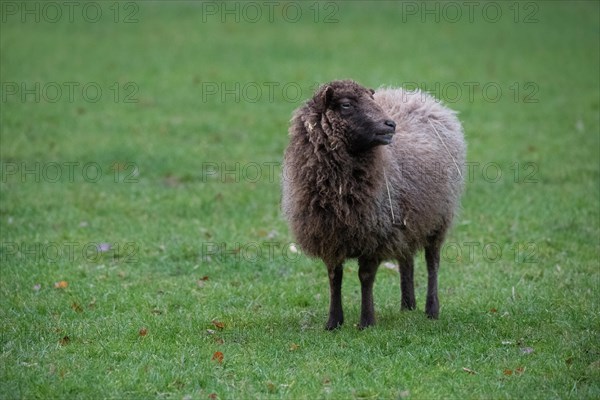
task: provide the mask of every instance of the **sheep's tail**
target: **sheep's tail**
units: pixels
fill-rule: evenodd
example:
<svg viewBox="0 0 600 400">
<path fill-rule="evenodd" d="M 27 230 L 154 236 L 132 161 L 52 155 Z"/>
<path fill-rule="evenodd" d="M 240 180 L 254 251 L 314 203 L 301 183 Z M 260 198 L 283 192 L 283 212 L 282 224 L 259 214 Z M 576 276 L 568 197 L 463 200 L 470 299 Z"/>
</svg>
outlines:
<svg viewBox="0 0 600 400">
<path fill-rule="evenodd" d="M 460 177 L 463 178 L 462 173 L 459 166 L 454 157 L 448 148 L 441 136 L 438 132 L 431 120 L 429 119 L 428 121 L 430 125 L 433 129 L 448 154 L 451 158 L 456 167 Z M 389 194 L 389 187 L 388 189 L 388 196 Z M 387 185 L 387 181 L 386 179 L 386 183 Z"/>
</svg>

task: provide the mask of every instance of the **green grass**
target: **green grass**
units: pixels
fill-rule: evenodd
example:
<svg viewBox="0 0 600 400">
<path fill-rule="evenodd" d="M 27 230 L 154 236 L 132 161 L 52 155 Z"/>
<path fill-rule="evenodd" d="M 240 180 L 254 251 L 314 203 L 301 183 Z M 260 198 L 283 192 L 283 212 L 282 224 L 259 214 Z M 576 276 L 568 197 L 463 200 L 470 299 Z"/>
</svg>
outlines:
<svg viewBox="0 0 600 400">
<path fill-rule="evenodd" d="M 239 2 L 240 22 L 208 13 L 221 3 L 161 2 L 120 3 L 117 24 L 111 2 L 94 3 L 104 12 L 97 24 L 86 21 L 77 7 L 70 23 L 66 7 L 58 23 L 34 19 L 3 8 L 0 41 L 1 106 L 0 261 L 0 398 L 167 398 L 171 399 L 242 398 L 468 398 L 556 398 L 591 399 L 600 397 L 599 216 L 599 31 L 599 2 L 560 2 L 519 3 L 518 17 L 508 3 L 500 3 L 503 17 L 494 23 L 482 17 L 482 2 L 469 22 L 466 5 L 460 22 L 439 2 L 440 17 L 413 15 L 407 4 L 423 11 L 423 3 L 319 3 L 316 24 L 314 3 L 283 2 L 275 7 L 272 23 L 266 7 L 258 20 Z M 333 334 L 323 330 L 328 304 L 327 277 L 322 262 L 289 253 L 290 234 L 280 214 L 279 166 L 286 143 L 290 113 L 323 81 L 351 77 L 368 86 L 415 84 L 431 91 L 460 113 L 469 145 L 471 171 L 460 215 L 444 249 L 440 279 L 441 319 L 429 322 L 423 314 L 426 276 L 421 256 L 417 263 L 417 312 L 400 312 L 399 274 L 381 267 L 375 287 L 377 327 L 359 332 L 356 328 L 360 301 L 356 262 L 347 263 L 343 290 L 347 324 Z M 288 3 L 304 11 L 298 22 L 286 21 L 282 9 Z M 110 251 L 96 252 L 99 243 L 112 243 Z M 70 100 L 67 82 L 77 83 Z M 64 90 L 55 102 L 56 84 Z M 212 359 L 217 351 L 223 354 L 222 362 Z M 67 288 L 53 287 L 64 279 Z M 18 8 L 22 2 L 3 2 Z M 258 164 L 263 175 L 255 179 Z"/>
</svg>

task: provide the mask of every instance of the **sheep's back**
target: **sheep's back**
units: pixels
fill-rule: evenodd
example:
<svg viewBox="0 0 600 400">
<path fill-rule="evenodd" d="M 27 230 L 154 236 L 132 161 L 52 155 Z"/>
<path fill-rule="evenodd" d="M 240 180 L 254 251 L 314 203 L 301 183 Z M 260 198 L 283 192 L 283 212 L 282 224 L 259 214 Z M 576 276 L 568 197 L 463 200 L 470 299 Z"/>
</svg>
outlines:
<svg viewBox="0 0 600 400">
<path fill-rule="evenodd" d="M 396 132 L 388 154 L 392 159 L 388 166 L 394 170 L 389 174 L 392 188 L 397 199 L 402 201 L 397 212 L 406 223 L 406 234 L 416 243 L 422 244 L 425 237 L 437 231 L 444 232 L 450 225 L 458 206 L 463 187 L 463 182 L 466 146 L 464 140 L 462 127 L 454 111 L 447 108 L 430 95 L 420 91 L 409 91 L 402 89 L 380 89 L 375 94 L 375 99 L 397 124 Z"/>
</svg>

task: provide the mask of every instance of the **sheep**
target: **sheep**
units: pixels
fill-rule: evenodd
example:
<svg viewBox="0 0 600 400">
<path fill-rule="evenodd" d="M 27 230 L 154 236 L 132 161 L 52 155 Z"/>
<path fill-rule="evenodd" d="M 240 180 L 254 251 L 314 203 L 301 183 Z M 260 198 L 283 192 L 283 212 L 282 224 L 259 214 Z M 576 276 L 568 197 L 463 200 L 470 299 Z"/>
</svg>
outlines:
<svg viewBox="0 0 600 400">
<path fill-rule="evenodd" d="M 397 260 L 399 264 L 402 310 L 416 309 L 413 275 L 413 258 L 417 251 L 424 249 L 428 275 L 428 282 L 425 312 L 430 319 L 437 319 L 439 315 L 437 287 L 441 246 L 458 208 L 462 192 L 466 148 L 462 127 L 454 112 L 426 93 L 398 88 L 367 89 L 352 80 L 339 80 L 322 85 L 308 101 L 294 112 L 289 129 L 289 143 L 284 155 L 282 187 L 282 211 L 299 246 L 305 255 L 321 259 L 327 267 L 330 287 L 330 306 L 326 329 L 333 331 L 344 323 L 341 292 L 344 261 L 348 259 L 358 259 L 358 274 L 361 286 L 361 305 L 359 330 L 374 325 L 375 318 L 372 289 L 379 264 L 385 260 Z"/>
</svg>

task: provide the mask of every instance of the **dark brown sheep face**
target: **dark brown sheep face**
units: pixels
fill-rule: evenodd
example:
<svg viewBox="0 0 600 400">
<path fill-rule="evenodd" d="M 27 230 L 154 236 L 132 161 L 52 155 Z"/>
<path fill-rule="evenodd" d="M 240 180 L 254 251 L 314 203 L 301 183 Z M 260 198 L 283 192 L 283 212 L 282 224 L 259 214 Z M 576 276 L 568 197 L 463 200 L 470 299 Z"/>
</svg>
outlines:
<svg viewBox="0 0 600 400">
<path fill-rule="evenodd" d="M 315 101 L 327 116 L 332 126 L 334 126 L 343 134 L 348 145 L 348 150 L 352 153 L 360 153 L 368 150 L 376 146 L 390 144 L 395 130 L 396 124 L 382 109 L 375 101 L 373 97 L 374 91 L 363 87 L 352 81 L 335 81 L 321 87 L 315 96 Z"/>
</svg>

